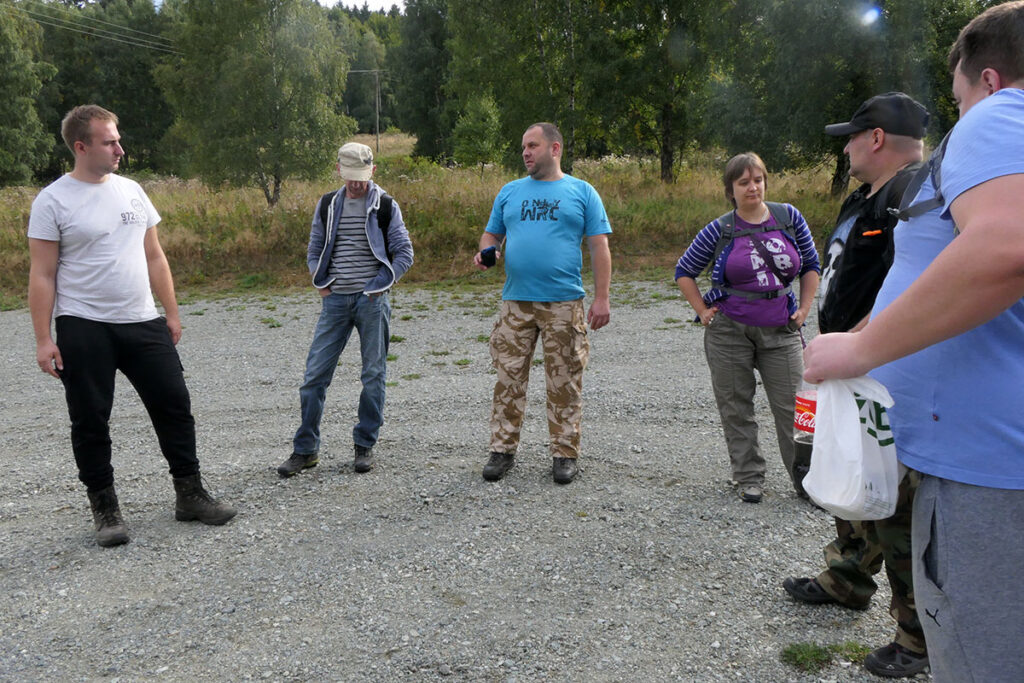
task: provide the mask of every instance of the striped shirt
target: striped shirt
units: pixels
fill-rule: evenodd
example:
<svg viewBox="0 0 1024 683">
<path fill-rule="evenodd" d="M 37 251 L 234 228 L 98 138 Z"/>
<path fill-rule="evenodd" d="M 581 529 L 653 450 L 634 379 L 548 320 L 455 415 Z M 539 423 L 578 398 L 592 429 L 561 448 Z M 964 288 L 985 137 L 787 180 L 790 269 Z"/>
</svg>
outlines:
<svg viewBox="0 0 1024 683">
<path fill-rule="evenodd" d="M 329 267 L 329 276 L 334 279 L 331 288 L 332 292 L 347 294 L 362 292 L 367 282 L 378 274 L 381 264 L 371 250 L 366 233 L 366 196 L 358 198 L 345 198 Z"/>
</svg>

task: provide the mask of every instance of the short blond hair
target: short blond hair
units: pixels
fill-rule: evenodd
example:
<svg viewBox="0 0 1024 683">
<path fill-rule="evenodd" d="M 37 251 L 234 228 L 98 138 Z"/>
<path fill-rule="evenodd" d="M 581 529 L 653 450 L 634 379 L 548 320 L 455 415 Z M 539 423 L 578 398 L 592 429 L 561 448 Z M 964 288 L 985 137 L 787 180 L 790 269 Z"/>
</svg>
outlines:
<svg viewBox="0 0 1024 683">
<path fill-rule="evenodd" d="M 74 142 L 81 141 L 87 144 L 91 144 L 91 132 L 90 125 L 92 120 L 110 121 L 117 125 L 119 121 L 117 115 L 95 104 L 79 105 L 69 111 L 61 122 L 61 135 L 68 148 L 74 153 Z"/>
</svg>

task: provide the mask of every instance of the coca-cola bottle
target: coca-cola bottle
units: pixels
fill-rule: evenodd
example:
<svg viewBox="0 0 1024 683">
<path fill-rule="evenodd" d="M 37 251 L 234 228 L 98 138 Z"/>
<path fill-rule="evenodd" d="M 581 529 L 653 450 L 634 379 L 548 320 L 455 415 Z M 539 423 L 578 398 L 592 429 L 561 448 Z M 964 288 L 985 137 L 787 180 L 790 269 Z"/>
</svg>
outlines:
<svg viewBox="0 0 1024 683">
<path fill-rule="evenodd" d="M 795 396 L 794 421 L 794 460 L 792 477 L 795 489 L 801 497 L 808 497 L 803 489 L 802 482 L 810 467 L 813 444 L 817 395 L 816 386 L 803 380 Z"/>
<path fill-rule="evenodd" d="M 796 394 L 795 399 L 794 422 L 794 442 L 808 444 L 813 443 L 813 436 L 815 428 L 815 418 L 817 395 L 817 389 L 815 385 L 809 383 L 803 379 L 801 385 Z"/>
</svg>

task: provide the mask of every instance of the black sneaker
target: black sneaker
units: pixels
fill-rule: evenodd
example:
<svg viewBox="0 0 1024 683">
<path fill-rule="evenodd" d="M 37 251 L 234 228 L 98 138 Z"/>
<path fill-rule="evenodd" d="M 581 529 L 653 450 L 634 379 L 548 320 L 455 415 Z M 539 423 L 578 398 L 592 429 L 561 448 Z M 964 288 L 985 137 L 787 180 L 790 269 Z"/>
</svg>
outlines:
<svg viewBox="0 0 1024 683">
<path fill-rule="evenodd" d="M 929 665 L 928 653 L 918 654 L 894 642 L 886 646 L 877 649 L 868 654 L 864 661 L 865 668 L 873 674 L 883 677 L 897 678 L 913 676 L 925 670 Z"/>
<path fill-rule="evenodd" d="M 488 461 L 484 466 L 482 474 L 484 479 L 488 481 L 498 481 L 511 469 L 514 463 L 514 454 L 510 454 L 495 452 L 491 452 Z"/>
<path fill-rule="evenodd" d="M 553 460 L 553 466 L 552 470 L 554 482 L 563 485 L 571 483 L 577 475 L 579 471 L 576 458 L 555 457 Z"/>
<path fill-rule="evenodd" d="M 353 464 L 354 471 L 358 473 L 364 473 L 369 471 L 373 468 L 374 460 L 372 452 L 372 447 L 366 447 L 355 444 L 354 449 L 355 454 Z"/>
<path fill-rule="evenodd" d="M 290 477 L 305 469 L 315 467 L 319 462 L 317 453 L 309 454 L 299 454 L 293 452 L 288 459 L 278 466 L 277 471 L 281 477 Z"/>
</svg>

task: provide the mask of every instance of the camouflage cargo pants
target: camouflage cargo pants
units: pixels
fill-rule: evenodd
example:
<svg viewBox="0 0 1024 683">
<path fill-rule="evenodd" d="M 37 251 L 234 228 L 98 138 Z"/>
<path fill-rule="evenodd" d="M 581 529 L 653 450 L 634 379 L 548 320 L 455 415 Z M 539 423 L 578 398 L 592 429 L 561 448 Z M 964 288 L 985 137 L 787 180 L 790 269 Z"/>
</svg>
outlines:
<svg viewBox="0 0 1024 683">
<path fill-rule="evenodd" d="M 538 336 L 542 339 L 547 393 L 547 413 L 552 457 L 575 458 L 579 456 L 582 410 L 582 377 L 589 355 L 583 300 L 555 302 L 503 301 L 500 314 L 491 335 L 490 350 L 497 377 L 494 390 L 490 422 L 491 434 L 490 451 L 514 454 L 517 449 L 525 407 L 529 373 Z"/>
<path fill-rule="evenodd" d="M 915 472 L 909 472 L 900 483 L 899 496 L 894 514 L 887 519 L 874 521 L 849 521 L 835 518 L 837 538 L 823 551 L 828 569 L 816 577 L 822 588 L 841 603 L 854 608 L 864 608 L 877 588 L 873 576 L 879 572 L 884 563 L 892 594 L 890 613 L 897 622 L 895 642 L 918 653 L 927 652 L 923 630 L 916 612 L 913 590 L 911 545 L 911 520 L 914 496 L 921 477 Z"/>
</svg>

